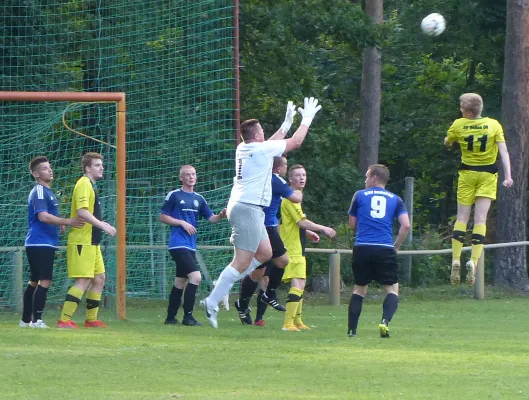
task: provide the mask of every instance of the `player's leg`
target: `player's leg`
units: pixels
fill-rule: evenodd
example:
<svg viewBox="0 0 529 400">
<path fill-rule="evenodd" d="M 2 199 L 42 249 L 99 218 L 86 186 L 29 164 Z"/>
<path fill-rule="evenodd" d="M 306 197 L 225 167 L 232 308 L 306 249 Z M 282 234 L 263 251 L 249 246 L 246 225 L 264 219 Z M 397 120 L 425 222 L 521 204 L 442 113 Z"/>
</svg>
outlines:
<svg viewBox="0 0 529 400">
<path fill-rule="evenodd" d="M 488 213 L 492 200 L 496 200 L 498 174 L 493 174 L 485 172 L 479 172 L 479 177 L 476 192 L 476 198 L 474 210 L 474 225 L 472 235 L 472 248 L 470 261 L 466 264 L 467 270 L 467 283 L 473 285 L 475 280 L 475 270 L 482 253 L 485 240 L 486 230 L 486 222 Z"/>
<path fill-rule="evenodd" d="M 178 324 L 176 317 L 179 308 L 181 304 L 183 292 L 187 282 L 187 275 L 183 269 L 182 250 L 176 249 L 169 250 L 172 259 L 175 261 L 175 269 L 176 273 L 174 283 L 169 296 L 167 315 L 164 324 L 173 325 Z"/>
<path fill-rule="evenodd" d="M 39 262 L 38 247 L 26 247 L 25 249 L 30 271 L 29 274 L 29 280 L 23 294 L 23 308 L 22 317 L 19 323 L 19 327 L 29 327 L 33 316 L 33 299 L 39 280 Z"/>
<path fill-rule="evenodd" d="M 370 272 L 368 254 L 369 250 L 369 246 L 361 246 L 353 248 L 352 271 L 355 285 L 354 286 L 348 309 L 348 336 L 352 338 L 356 336 L 359 319 L 362 311 L 363 301 L 368 291 L 368 284 L 372 281 Z"/>
<path fill-rule="evenodd" d="M 470 215 L 471 209 L 475 199 L 475 182 L 476 172 L 474 171 L 462 170 L 464 171 L 459 171 L 457 195 L 457 216 L 453 231 L 452 244 L 452 263 L 450 280 L 452 284 L 458 284 L 460 281 L 460 263 L 461 254 L 465 239 L 467 226 Z"/>
<path fill-rule="evenodd" d="M 73 285 L 67 292 L 60 318 L 57 324 L 57 328 L 77 328 L 77 325 L 72 321 L 72 317 L 81 301 L 82 296 L 90 285 L 94 275 L 94 268 L 96 255 L 95 246 L 87 245 L 81 245 L 69 244 L 67 247 L 67 265 L 68 277 L 75 280 Z"/>
<path fill-rule="evenodd" d="M 261 264 L 251 273 L 243 278 L 240 291 L 239 298 L 236 300 L 234 305 L 238 312 L 239 317 L 242 324 L 252 325 L 251 311 L 249 304 L 250 300 L 258 286 L 260 281 L 264 274 L 265 268 L 265 264 Z"/>
<path fill-rule="evenodd" d="M 257 309 L 254 325 L 259 326 L 266 326 L 266 322 L 264 320 L 264 315 L 268 306 L 267 302 L 262 301 L 262 296 L 266 291 L 269 280 L 268 270 L 270 269 L 268 262 L 265 270 L 265 274 L 261 279 L 259 283 L 260 288 L 256 303 Z"/>
<path fill-rule="evenodd" d="M 301 329 L 307 329 L 306 325 L 304 325 L 301 318 L 302 304 L 302 298 L 305 286 L 306 274 L 306 261 L 304 256 L 292 256 L 288 265 L 286 266 L 283 281 L 290 282 L 291 286 L 288 294 L 286 306 L 285 317 L 283 326 L 283 330 L 291 331 L 292 330 L 297 331 Z"/>
<path fill-rule="evenodd" d="M 94 276 L 91 282 L 91 286 L 86 295 L 86 314 L 85 327 L 96 328 L 106 328 L 106 325 L 98 319 L 98 313 L 101 303 L 102 293 L 106 279 L 105 268 L 101 250 L 99 245 L 95 245 L 95 253 Z"/>
<path fill-rule="evenodd" d="M 184 298 L 183 304 L 184 316 L 182 320 L 182 324 L 188 326 L 201 326 L 202 324 L 195 319 L 193 315 L 194 303 L 195 305 L 196 292 L 201 281 L 202 276 L 196 261 L 195 252 L 193 252 L 186 250 L 184 254 L 185 260 L 185 268 L 187 273 L 188 283 L 185 289 L 183 300 Z"/>
<path fill-rule="evenodd" d="M 38 285 L 33 296 L 33 319 L 31 325 L 32 327 L 41 328 L 46 328 L 48 327 L 42 319 L 43 311 L 46 303 L 48 291 L 53 278 L 53 266 L 55 258 L 55 249 L 50 247 L 39 247 L 40 268 L 39 266 L 40 273 Z"/>
<path fill-rule="evenodd" d="M 276 310 L 284 313 L 286 309 L 280 304 L 277 298 L 277 289 L 281 282 L 284 273 L 284 269 L 289 261 L 286 249 L 279 234 L 277 227 L 267 227 L 268 236 L 269 236 L 273 252 L 271 261 L 269 262 L 267 267 L 269 279 L 266 292 L 262 296 L 262 300 Z"/>
<path fill-rule="evenodd" d="M 239 203 L 228 203 L 228 219 L 232 227 L 232 232 L 231 241 L 234 246 L 234 257 L 232 261 L 223 271 L 220 275 L 217 283 L 208 297 L 204 300 L 206 316 L 210 324 L 216 328 L 218 324 L 216 318 L 218 310 L 218 305 L 225 295 L 229 293 L 234 283 L 238 280 L 243 278 L 264 262 L 270 259 L 272 255 L 272 251 L 268 237 L 264 225 L 264 213 L 260 207 L 252 206 Z"/>
<path fill-rule="evenodd" d="M 397 310 L 398 306 L 398 291 L 399 287 L 398 282 L 398 263 L 396 253 L 393 249 L 387 248 L 377 250 L 372 256 L 374 268 L 378 283 L 382 285 L 386 294 L 382 308 L 382 317 L 379 326 L 380 338 L 389 338 L 389 324 Z"/>
</svg>

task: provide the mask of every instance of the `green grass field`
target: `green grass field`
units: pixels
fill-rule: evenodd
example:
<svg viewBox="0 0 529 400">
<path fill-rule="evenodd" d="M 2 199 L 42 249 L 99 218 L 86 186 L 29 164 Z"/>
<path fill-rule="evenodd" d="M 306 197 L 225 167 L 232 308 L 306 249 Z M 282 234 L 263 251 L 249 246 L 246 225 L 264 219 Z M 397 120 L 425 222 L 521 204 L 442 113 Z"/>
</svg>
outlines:
<svg viewBox="0 0 529 400">
<path fill-rule="evenodd" d="M 268 311 L 268 327 L 241 326 L 234 310 L 220 312 L 218 331 L 208 327 L 164 326 L 165 302 L 142 303 L 128 308 L 128 321 L 115 321 L 113 311 L 103 311 L 101 317 L 111 325 L 109 330 L 70 330 L 18 328 L 19 315 L 0 313 L 0 350 L 1 356 L 0 399 L 360 399 L 529 399 L 529 336 L 528 299 L 504 295 L 482 301 L 471 300 L 467 294 L 448 290 L 436 293 L 436 301 L 425 291 L 403 296 L 397 315 L 390 326 L 392 338 L 380 340 L 377 329 L 381 307 L 376 291 L 365 303 L 357 338 L 346 338 L 347 305 L 336 307 L 321 305 L 323 299 L 307 296 L 304 321 L 314 328 L 308 332 L 282 332 L 282 314 Z M 57 320 L 58 311 L 49 309 L 44 319 L 50 324 Z M 84 310 L 79 309 L 76 316 L 79 323 L 83 318 Z M 196 317 L 204 322 L 202 310 L 197 310 Z"/>
</svg>

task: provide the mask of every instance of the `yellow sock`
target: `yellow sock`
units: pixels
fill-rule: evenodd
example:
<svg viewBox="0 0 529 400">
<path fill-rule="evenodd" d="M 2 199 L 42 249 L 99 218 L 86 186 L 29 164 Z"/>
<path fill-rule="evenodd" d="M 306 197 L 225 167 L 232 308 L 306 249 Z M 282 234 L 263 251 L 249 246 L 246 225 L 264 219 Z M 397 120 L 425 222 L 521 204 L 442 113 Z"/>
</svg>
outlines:
<svg viewBox="0 0 529 400">
<path fill-rule="evenodd" d="M 482 253 L 485 240 L 486 228 L 486 224 L 481 224 L 479 225 L 475 225 L 472 234 L 472 242 L 471 259 L 474 263 L 475 266 L 477 266 L 478 261 Z"/>
<path fill-rule="evenodd" d="M 453 232 L 452 245 L 452 260 L 460 260 L 461 255 L 466 233 L 467 224 L 465 223 L 456 221 Z"/>
<path fill-rule="evenodd" d="M 88 292 L 86 298 L 87 307 L 86 312 L 86 320 L 89 321 L 93 321 L 97 320 L 98 312 L 102 295 L 101 293 L 95 292 Z"/>
<path fill-rule="evenodd" d="M 68 291 L 65 300 L 60 318 L 62 322 L 70 321 L 80 302 L 83 295 L 84 291 L 80 289 L 75 287 L 71 287 Z"/>
<path fill-rule="evenodd" d="M 289 291 L 288 298 L 286 305 L 286 310 L 285 315 L 284 326 L 292 326 L 294 323 L 294 319 L 296 315 L 299 305 L 300 300 L 303 290 L 296 288 L 292 287 Z"/>
<path fill-rule="evenodd" d="M 297 308 L 294 320 L 294 324 L 296 325 L 300 325 L 303 324 L 301 317 L 302 312 L 303 298 L 301 298 L 298 304 L 298 308 Z"/>
</svg>

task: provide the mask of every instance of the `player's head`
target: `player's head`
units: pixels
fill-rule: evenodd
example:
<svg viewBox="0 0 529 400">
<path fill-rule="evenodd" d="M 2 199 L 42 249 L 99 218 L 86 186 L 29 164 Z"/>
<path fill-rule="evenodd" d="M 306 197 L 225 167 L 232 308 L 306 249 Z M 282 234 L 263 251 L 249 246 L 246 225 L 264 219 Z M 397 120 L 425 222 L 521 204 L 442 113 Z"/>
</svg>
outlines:
<svg viewBox="0 0 529 400">
<path fill-rule="evenodd" d="M 82 157 L 81 163 L 82 165 L 83 173 L 93 181 L 96 181 L 102 179 L 104 170 L 103 165 L 103 158 L 101 154 L 94 152 L 86 152 Z"/>
<path fill-rule="evenodd" d="M 190 165 L 184 165 L 180 168 L 179 177 L 180 181 L 182 182 L 182 186 L 187 189 L 191 189 L 195 186 L 196 182 L 196 171 L 194 167 Z"/>
<path fill-rule="evenodd" d="M 288 173 L 289 181 L 291 187 L 297 190 L 301 190 L 305 187 L 306 183 L 306 171 L 303 165 L 299 164 L 294 164 L 296 165 L 291 166 Z"/>
<path fill-rule="evenodd" d="M 366 173 L 365 188 L 378 187 L 385 187 L 390 178 L 390 174 L 389 170 L 385 165 L 379 164 L 374 164 L 369 167 Z"/>
<path fill-rule="evenodd" d="M 286 157 L 280 156 L 278 157 L 274 157 L 273 166 L 273 172 L 279 174 L 279 176 L 283 176 L 286 174 L 287 170 L 287 165 L 288 165 Z"/>
<path fill-rule="evenodd" d="M 240 128 L 242 138 L 245 143 L 256 142 L 264 142 L 264 132 L 262 127 L 257 119 L 251 119 L 243 122 Z"/>
<path fill-rule="evenodd" d="M 42 183 L 49 184 L 53 179 L 53 172 L 48 159 L 46 156 L 37 156 L 32 159 L 29 164 L 29 168 L 30 172 L 37 182 Z"/>
<path fill-rule="evenodd" d="M 474 118 L 481 116 L 483 108 L 483 101 L 480 95 L 475 93 L 465 93 L 460 96 L 460 109 L 463 115 L 464 116 Z"/>
</svg>

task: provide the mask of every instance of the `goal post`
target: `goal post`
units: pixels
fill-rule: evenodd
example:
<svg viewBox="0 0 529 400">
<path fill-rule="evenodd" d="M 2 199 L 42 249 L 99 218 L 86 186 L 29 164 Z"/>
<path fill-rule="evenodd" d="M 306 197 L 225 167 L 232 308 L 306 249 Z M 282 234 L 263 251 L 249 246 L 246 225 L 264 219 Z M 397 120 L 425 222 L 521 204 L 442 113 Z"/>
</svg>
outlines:
<svg viewBox="0 0 529 400">
<path fill-rule="evenodd" d="M 116 103 L 116 109 L 115 117 L 116 135 L 115 142 L 116 164 L 116 224 L 116 280 L 115 284 L 116 314 L 118 319 L 126 319 L 126 108 L 125 93 L 111 92 L 42 92 L 0 91 L 0 102 L 54 102 L 87 103 Z"/>
</svg>

